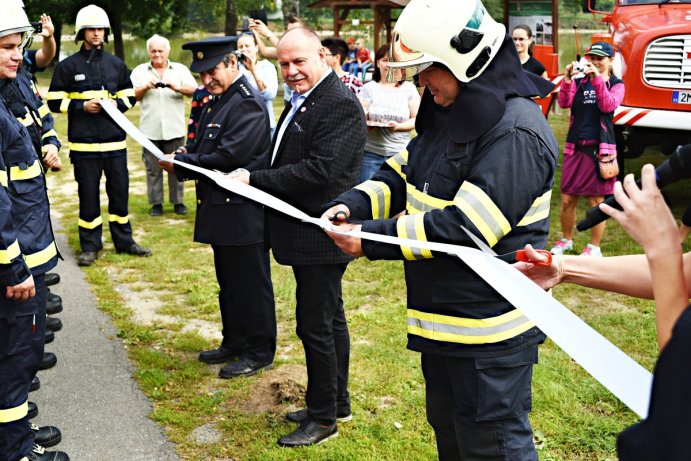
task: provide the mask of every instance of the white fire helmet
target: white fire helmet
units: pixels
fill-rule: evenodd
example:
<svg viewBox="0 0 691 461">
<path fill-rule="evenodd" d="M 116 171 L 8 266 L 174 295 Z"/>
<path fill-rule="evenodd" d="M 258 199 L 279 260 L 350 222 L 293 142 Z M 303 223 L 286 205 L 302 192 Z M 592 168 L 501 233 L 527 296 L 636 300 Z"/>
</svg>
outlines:
<svg viewBox="0 0 691 461">
<path fill-rule="evenodd" d="M 77 33 L 76 41 L 80 41 L 84 40 L 84 29 L 93 28 L 97 29 L 101 28 L 105 29 L 104 36 L 104 41 L 108 43 L 108 37 L 110 29 L 110 25 L 108 16 L 104 9 L 96 5 L 91 4 L 86 6 L 79 10 L 76 17 L 76 24 L 75 29 Z"/>
<path fill-rule="evenodd" d="M 23 8 L 21 8 L 17 3 L 11 3 L 5 6 L 3 13 L 0 17 L 0 37 L 18 33 L 22 36 L 20 47 L 24 48 L 27 42 L 31 37 L 33 29 Z"/>
<path fill-rule="evenodd" d="M 392 82 L 409 79 L 434 63 L 440 63 L 447 67 L 459 81 L 466 83 L 479 76 L 495 56 L 502 44 L 506 31 L 505 26 L 495 21 L 486 10 L 480 0 L 411 0 L 409 4 L 405 7 L 395 25 L 388 64 L 387 80 Z"/>
</svg>

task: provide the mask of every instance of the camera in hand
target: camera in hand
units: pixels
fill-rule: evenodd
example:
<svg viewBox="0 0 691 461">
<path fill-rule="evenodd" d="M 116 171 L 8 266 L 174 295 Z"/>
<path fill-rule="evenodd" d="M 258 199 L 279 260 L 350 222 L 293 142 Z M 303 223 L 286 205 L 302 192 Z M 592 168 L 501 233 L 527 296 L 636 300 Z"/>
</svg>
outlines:
<svg viewBox="0 0 691 461">
<path fill-rule="evenodd" d="M 164 84 L 166 83 L 160 82 L 156 82 L 155 87 L 158 88 L 165 88 L 169 85 Z"/>
<path fill-rule="evenodd" d="M 585 63 L 579 63 L 581 62 L 577 63 L 576 63 L 573 65 L 572 74 L 576 74 L 585 73 L 586 70 Z"/>
<path fill-rule="evenodd" d="M 30 24 L 34 30 L 34 33 L 41 33 L 42 31 L 42 22 L 38 21 L 39 22 L 30 22 Z"/>
<path fill-rule="evenodd" d="M 234 51 L 234 53 L 239 63 L 240 62 L 244 62 L 246 59 L 246 57 L 242 52 L 238 51 Z"/>
</svg>

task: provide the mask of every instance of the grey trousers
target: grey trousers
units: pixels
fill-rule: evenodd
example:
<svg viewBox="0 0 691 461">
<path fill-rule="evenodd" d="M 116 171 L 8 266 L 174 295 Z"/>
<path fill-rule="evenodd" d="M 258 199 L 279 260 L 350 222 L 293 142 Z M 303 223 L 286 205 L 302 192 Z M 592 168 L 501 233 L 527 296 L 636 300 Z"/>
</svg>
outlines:
<svg viewBox="0 0 691 461">
<path fill-rule="evenodd" d="M 158 160 L 149 150 L 143 149 L 142 159 L 146 167 L 147 179 L 147 192 L 149 204 L 154 205 L 159 205 L 163 203 L 163 171 L 158 164 Z M 178 181 L 174 174 L 168 174 L 169 203 L 174 204 L 183 203 L 184 190 L 184 186 L 183 182 Z M 152 140 L 153 144 L 157 146 L 165 155 L 173 152 L 179 147 L 185 145 L 185 136 L 169 140 Z"/>
</svg>

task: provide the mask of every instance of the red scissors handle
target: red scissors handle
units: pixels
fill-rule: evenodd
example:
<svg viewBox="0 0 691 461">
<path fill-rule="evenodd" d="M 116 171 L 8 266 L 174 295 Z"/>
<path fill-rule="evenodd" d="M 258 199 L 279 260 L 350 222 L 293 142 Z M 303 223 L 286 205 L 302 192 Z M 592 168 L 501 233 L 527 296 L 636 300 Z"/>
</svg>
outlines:
<svg viewBox="0 0 691 461">
<path fill-rule="evenodd" d="M 542 255 L 548 259 L 542 261 L 538 261 L 530 260 L 526 254 L 525 250 L 517 250 L 515 257 L 516 261 L 528 262 L 534 264 L 538 266 L 543 266 L 547 267 L 551 265 L 552 261 L 552 254 L 546 250 L 538 249 L 537 252 Z"/>
</svg>

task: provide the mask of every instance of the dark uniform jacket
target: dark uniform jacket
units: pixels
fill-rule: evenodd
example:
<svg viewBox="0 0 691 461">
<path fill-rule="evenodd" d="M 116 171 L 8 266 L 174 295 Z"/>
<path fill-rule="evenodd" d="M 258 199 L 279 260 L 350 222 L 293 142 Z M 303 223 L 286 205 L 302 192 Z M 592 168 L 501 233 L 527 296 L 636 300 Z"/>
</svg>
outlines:
<svg viewBox="0 0 691 461">
<path fill-rule="evenodd" d="M 355 185 L 359 176 L 367 134 L 364 113 L 359 102 L 334 73 L 330 73 L 308 96 L 290 122 L 282 137 L 275 161 L 271 164 L 272 149 L 267 156 L 247 168 L 251 171 L 250 184 L 268 192 L 295 206 L 311 216 L 321 216 L 322 205 Z M 328 264 L 347 262 L 353 259 L 338 249 L 330 238 L 319 228 L 305 224 L 276 212 L 269 212 L 268 219 L 271 248 L 276 259 L 280 264 L 291 265 Z M 286 107 L 277 125 L 277 132 L 291 108 Z"/>
<path fill-rule="evenodd" d="M 104 111 L 94 114 L 84 112 L 84 103 L 92 98 L 116 100 L 118 109 L 123 113 L 135 105 L 135 95 L 127 67 L 122 60 L 100 49 L 86 50 L 83 45 L 80 51 L 66 58 L 57 65 L 47 96 L 48 105 L 53 112 L 68 113 L 68 138 L 71 157 L 94 158 L 122 155 L 126 154 L 126 133 Z"/>
<path fill-rule="evenodd" d="M 402 238 L 474 246 L 460 226 L 464 226 L 485 240 L 499 254 L 517 250 L 529 243 L 540 249 L 545 246 L 549 228 L 549 206 L 558 153 L 558 145 L 538 106 L 528 98 L 511 98 L 506 101 L 506 109 L 499 122 L 476 138 L 467 142 L 455 142 L 450 134 L 456 127 L 448 111 L 438 106 L 434 113 L 427 115 L 424 131 L 411 141 L 406 150 L 391 158 L 371 179 L 334 200 L 347 205 L 354 219 L 366 219 L 361 230 Z M 403 259 L 407 284 L 408 348 L 421 352 L 461 356 L 493 356 L 524 348 L 544 340 L 544 335 L 525 317 L 458 258 L 404 246 L 395 246 L 363 240 L 363 250 L 368 259 Z M 403 211 L 407 214 L 397 219 L 392 217 Z"/>
<path fill-rule="evenodd" d="M 238 168 L 244 167 L 253 160 L 267 153 L 270 143 L 270 132 L 268 118 L 263 100 L 256 94 L 244 77 L 239 77 L 221 97 L 215 97 L 202 113 L 196 133 L 195 152 L 175 155 L 177 160 L 205 168 L 228 173 Z M 245 245 L 263 242 L 263 207 L 257 203 L 221 188 L 206 178 L 176 165 L 176 174 L 180 180 L 198 179 L 196 190 L 198 200 L 194 239 L 198 242 L 220 245 Z"/>
<path fill-rule="evenodd" d="M 16 79 L 7 81 L 4 85 L 0 86 L 0 95 L 5 101 L 12 114 L 26 127 L 31 137 L 36 152 L 42 154 L 42 147 L 49 144 L 54 144 L 59 150 L 61 146 L 54 128 L 54 120 L 47 105 L 42 101 L 31 75 L 24 67 L 20 67 Z"/>
<path fill-rule="evenodd" d="M 4 102 L 0 100 L 0 277 L 2 287 L 13 286 L 22 282 L 31 274 L 36 275 L 45 273 L 57 264 L 58 252 L 54 239 L 49 216 L 49 206 L 42 164 L 33 148 L 31 139 L 27 131 L 11 113 Z M 8 313 L 0 308 L 0 316 L 4 316 Z"/>
</svg>

